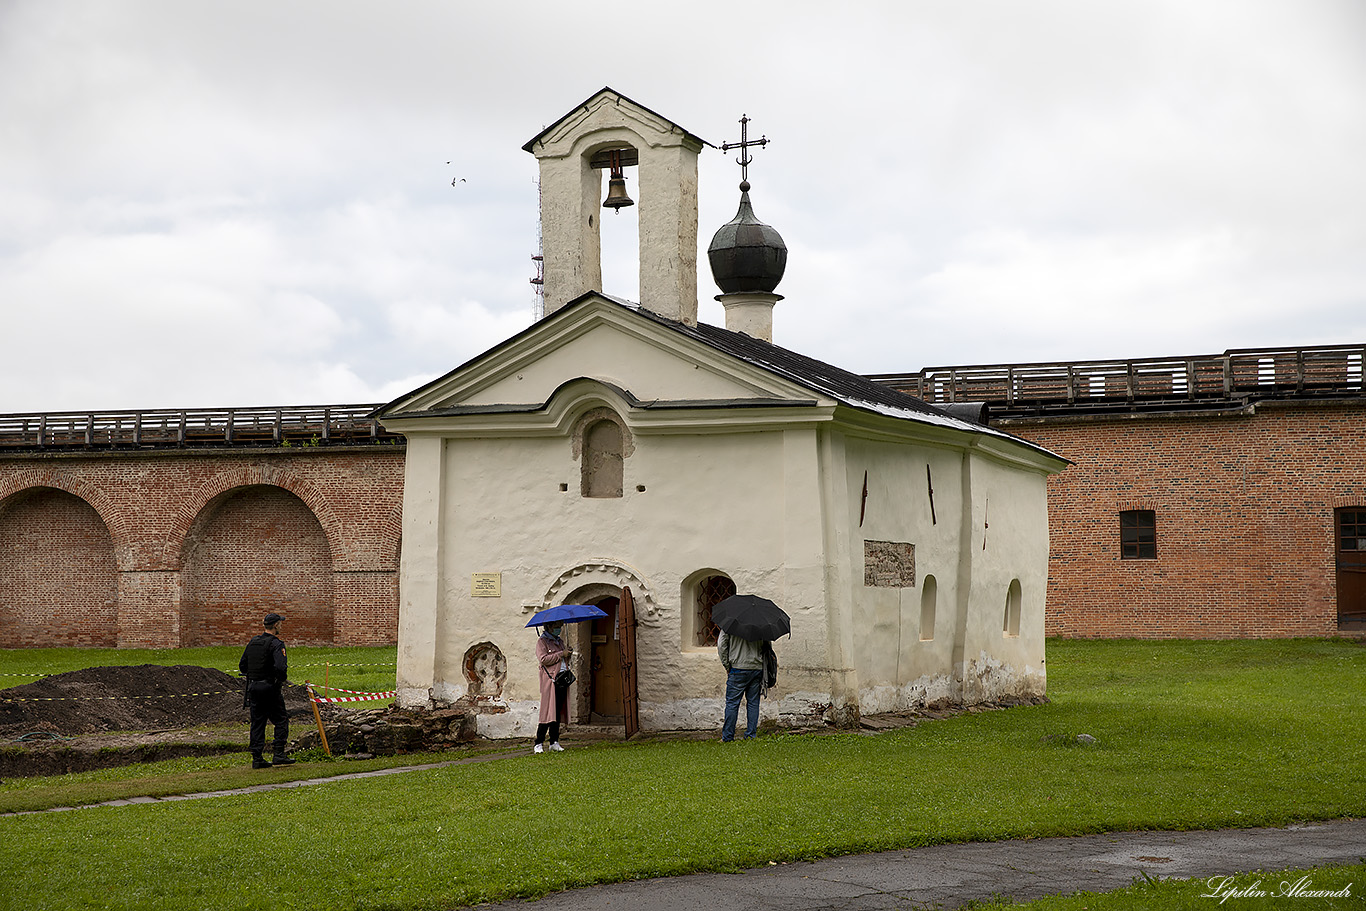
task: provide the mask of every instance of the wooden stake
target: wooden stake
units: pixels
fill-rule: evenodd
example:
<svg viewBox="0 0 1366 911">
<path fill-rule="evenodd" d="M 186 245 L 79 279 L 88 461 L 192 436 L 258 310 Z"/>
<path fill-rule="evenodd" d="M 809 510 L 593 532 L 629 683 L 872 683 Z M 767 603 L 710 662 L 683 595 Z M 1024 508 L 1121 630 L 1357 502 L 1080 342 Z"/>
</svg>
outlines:
<svg viewBox="0 0 1366 911">
<path fill-rule="evenodd" d="M 308 689 L 310 702 L 323 746 L 327 756 L 331 757 L 332 755 L 328 742 L 312 688 L 309 685 Z M 308 685 L 306 680 L 306 687 Z"/>
</svg>

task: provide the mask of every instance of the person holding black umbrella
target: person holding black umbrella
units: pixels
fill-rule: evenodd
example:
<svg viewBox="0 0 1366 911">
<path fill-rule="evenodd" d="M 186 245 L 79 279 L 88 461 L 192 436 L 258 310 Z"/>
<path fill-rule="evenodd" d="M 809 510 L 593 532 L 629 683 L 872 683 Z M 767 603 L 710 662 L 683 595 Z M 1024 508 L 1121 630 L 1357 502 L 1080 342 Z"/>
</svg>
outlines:
<svg viewBox="0 0 1366 911">
<path fill-rule="evenodd" d="M 771 601 L 751 595 L 736 595 L 723 600 L 712 609 L 712 618 L 719 628 L 717 646 L 720 659 L 727 672 L 727 679 L 722 741 L 733 741 L 738 720 L 739 704 L 742 698 L 746 701 L 747 722 L 745 740 L 756 737 L 760 711 L 760 699 L 765 686 L 765 670 L 766 658 L 770 659 L 776 676 L 776 658 L 772 654 L 771 640 L 790 633 L 790 621 L 787 615 Z"/>
<path fill-rule="evenodd" d="M 738 720 L 739 706 L 742 696 L 746 702 L 747 723 L 744 739 L 751 739 L 756 736 L 760 710 L 761 687 L 763 675 L 762 642 L 729 635 L 723 630 L 718 633 L 717 647 L 719 656 L 727 672 L 724 719 L 722 733 L 723 742 L 733 741 Z"/>
</svg>

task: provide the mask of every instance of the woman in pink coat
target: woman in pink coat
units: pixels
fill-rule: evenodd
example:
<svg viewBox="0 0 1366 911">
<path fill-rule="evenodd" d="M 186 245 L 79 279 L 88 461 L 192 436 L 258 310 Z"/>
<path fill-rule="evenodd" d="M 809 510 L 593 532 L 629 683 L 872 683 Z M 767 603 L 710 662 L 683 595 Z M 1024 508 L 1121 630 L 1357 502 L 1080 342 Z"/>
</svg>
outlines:
<svg viewBox="0 0 1366 911">
<path fill-rule="evenodd" d="M 564 749 L 558 742 L 560 721 L 567 718 L 567 687 L 555 686 L 555 679 L 560 671 L 566 669 L 573 650 L 559 637 L 564 623 L 552 623 L 542 627 L 536 643 L 536 655 L 539 667 L 540 701 L 539 721 L 533 752 L 539 754 L 544 752 L 547 733 L 549 734 L 549 751 L 559 752 Z"/>
</svg>

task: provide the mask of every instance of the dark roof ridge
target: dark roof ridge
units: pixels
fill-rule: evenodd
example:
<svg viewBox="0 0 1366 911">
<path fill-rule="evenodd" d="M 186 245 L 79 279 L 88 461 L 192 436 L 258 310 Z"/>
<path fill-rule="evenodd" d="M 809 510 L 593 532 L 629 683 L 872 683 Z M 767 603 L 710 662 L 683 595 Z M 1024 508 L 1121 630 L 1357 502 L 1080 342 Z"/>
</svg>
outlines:
<svg viewBox="0 0 1366 911">
<path fill-rule="evenodd" d="M 718 349 L 804 385 L 844 400 L 858 401 L 936 416 L 950 417 L 946 412 L 918 398 L 839 367 L 746 334 L 700 322 L 694 326 L 675 321 L 638 306 L 640 314 Z"/>
</svg>

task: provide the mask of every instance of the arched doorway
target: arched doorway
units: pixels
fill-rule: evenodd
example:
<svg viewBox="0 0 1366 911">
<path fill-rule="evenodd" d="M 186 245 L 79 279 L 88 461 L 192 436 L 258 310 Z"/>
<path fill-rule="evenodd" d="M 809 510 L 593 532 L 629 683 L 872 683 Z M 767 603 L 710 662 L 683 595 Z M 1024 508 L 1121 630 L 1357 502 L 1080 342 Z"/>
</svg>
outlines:
<svg viewBox="0 0 1366 911">
<path fill-rule="evenodd" d="M 623 587 L 600 582 L 581 586 L 565 596 L 556 598 L 557 603 L 595 605 L 606 613 L 606 617 L 568 625 L 563 636 L 576 654 L 574 669 L 578 678 L 570 694 L 570 712 L 572 721 L 583 724 L 619 725 L 625 722 L 628 684 L 621 656 L 623 630 L 621 622 Z"/>
<path fill-rule="evenodd" d="M 578 678 L 570 691 L 570 717 L 574 723 L 624 724 L 628 740 L 639 728 L 639 694 L 636 673 L 636 643 L 638 629 L 658 621 L 658 610 L 649 585 L 630 567 L 610 560 L 580 564 L 563 572 L 548 589 L 541 602 L 545 606 L 560 604 L 593 604 L 606 612 L 607 617 L 568 625 L 565 632 L 566 641 L 574 650 L 573 669 Z"/>
</svg>

